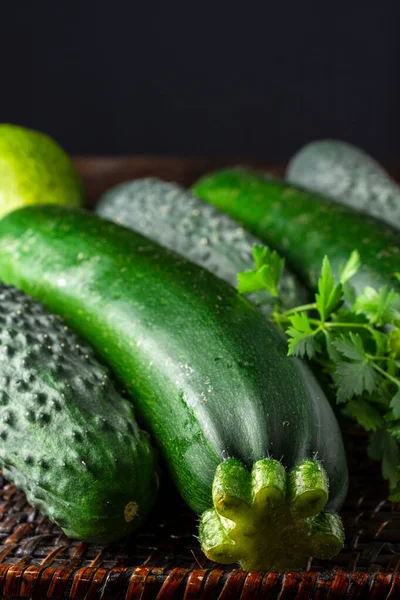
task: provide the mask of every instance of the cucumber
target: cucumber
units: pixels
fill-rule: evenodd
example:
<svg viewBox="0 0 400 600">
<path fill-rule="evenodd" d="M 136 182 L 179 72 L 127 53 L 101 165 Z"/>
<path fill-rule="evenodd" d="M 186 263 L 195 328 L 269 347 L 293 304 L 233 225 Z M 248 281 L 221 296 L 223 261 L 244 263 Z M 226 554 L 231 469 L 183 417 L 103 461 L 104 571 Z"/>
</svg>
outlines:
<svg viewBox="0 0 400 600">
<path fill-rule="evenodd" d="M 341 522 L 337 512 L 347 492 L 347 467 L 340 430 L 328 401 L 305 363 L 287 355 L 286 341 L 280 331 L 224 281 L 205 270 L 136 233 L 83 211 L 54 207 L 28 207 L 9 214 L 0 223 L 0 277 L 35 295 L 60 315 L 106 359 L 136 403 L 138 413 L 157 442 L 179 490 L 191 508 L 201 515 L 200 540 L 208 558 L 224 563 L 238 561 L 245 569 L 268 568 L 284 569 L 304 566 L 307 556 L 332 556 L 344 543 Z"/>
<path fill-rule="evenodd" d="M 197 196 L 229 214 L 269 245 L 275 248 L 287 258 L 289 265 L 311 288 L 315 289 L 324 255 L 328 255 L 336 276 L 355 248 L 360 252 L 361 268 L 348 284 L 359 294 L 367 285 L 377 289 L 387 284 L 400 293 L 400 284 L 396 276 L 400 263 L 400 233 L 388 225 L 330 200 L 268 178 L 263 174 L 244 169 L 226 169 L 205 176 L 194 185 L 194 191 Z"/>
<path fill-rule="evenodd" d="M 153 505 L 156 487 L 155 456 L 147 434 L 138 427 L 130 401 L 121 397 L 106 368 L 98 362 L 93 353 L 59 318 L 48 313 L 43 306 L 18 290 L 0 283 L 0 463 L 4 476 L 25 492 L 29 502 L 63 529 L 67 536 L 97 543 L 112 542 L 134 530 L 144 519 Z"/>
<path fill-rule="evenodd" d="M 130 228 L 181 254 L 190 260 L 209 270 L 235 287 L 237 283 L 237 273 L 254 268 L 253 245 L 262 243 L 227 216 L 222 214 L 212 206 L 207 205 L 195 198 L 186 190 L 176 184 L 148 178 L 119 185 L 104 194 L 96 207 L 96 211 L 99 215 Z M 281 278 L 280 297 L 285 307 L 292 308 L 309 301 L 309 293 L 286 268 Z M 250 295 L 249 300 L 259 308 L 264 314 L 269 315 L 278 301 L 268 291 L 261 291 Z"/>
<path fill-rule="evenodd" d="M 286 178 L 288 182 L 318 193 L 385 221 L 393 227 L 400 228 L 400 187 L 376 161 L 367 154 L 353 145 L 335 140 L 320 140 L 307 145 L 298 152 L 289 163 L 286 173 Z"/>
</svg>

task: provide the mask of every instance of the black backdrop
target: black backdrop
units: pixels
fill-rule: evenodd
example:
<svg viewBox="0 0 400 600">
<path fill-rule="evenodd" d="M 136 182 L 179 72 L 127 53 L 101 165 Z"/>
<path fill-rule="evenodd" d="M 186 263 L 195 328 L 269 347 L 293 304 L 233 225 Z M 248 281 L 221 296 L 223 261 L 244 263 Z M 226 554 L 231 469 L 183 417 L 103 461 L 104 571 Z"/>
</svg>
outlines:
<svg viewBox="0 0 400 600">
<path fill-rule="evenodd" d="M 131 154 L 140 153 L 196 155 L 253 156 L 277 161 L 285 159 L 306 141 L 321 137 L 337 137 L 358 144 L 379 158 L 390 159 L 400 156 L 400 0 L 324 2 L 240 2 L 158 2 L 69 0 L 27 2 L 21 1 L 0 3 L 0 121 L 14 122 L 46 131 L 63 144 L 70 152 L 84 154 Z"/>
</svg>

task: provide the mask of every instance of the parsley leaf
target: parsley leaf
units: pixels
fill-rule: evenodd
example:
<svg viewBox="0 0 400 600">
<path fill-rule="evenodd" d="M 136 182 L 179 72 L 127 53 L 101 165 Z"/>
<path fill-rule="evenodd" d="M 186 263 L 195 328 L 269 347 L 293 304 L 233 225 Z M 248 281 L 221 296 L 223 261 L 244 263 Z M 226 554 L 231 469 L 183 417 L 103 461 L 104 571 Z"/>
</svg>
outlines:
<svg viewBox="0 0 400 600">
<path fill-rule="evenodd" d="M 319 344 L 315 338 L 315 332 L 312 328 L 308 316 L 304 313 L 295 313 L 293 316 L 289 317 L 292 326 L 287 329 L 286 333 L 289 339 L 289 345 L 288 354 L 303 357 L 306 355 L 311 359 L 320 348 Z"/>
<path fill-rule="evenodd" d="M 395 319 L 399 317 L 400 297 L 395 291 L 387 286 L 382 286 L 378 292 L 373 287 L 366 287 L 361 295 L 358 296 L 354 304 L 354 309 L 357 314 L 365 314 L 371 324 L 380 327 L 391 322 Z"/>
<path fill-rule="evenodd" d="M 388 339 L 388 344 L 389 350 L 394 357 L 399 358 L 400 358 L 400 329 L 396 327 L 397 328 L 395 328 L 389 332 Z"/>
<path fill-rule="evenodd" d="M 357 273 L 361 265 L 360 261 L 360 257 L 358 251 L 354 250 L 351 255 L 347 262 L 341 270 L 340 275 L 340 283 L 344 284 Z"/>
<path fill-rule="evenodd" d="M 266 289 L 265 282 L 265 272 L 268 271 L 268 267 L 265 266 L 257 270 L 253 270 L 242 272 L 237 275 L 238 281 L 237 289 L 240 294 L 245 295 L 250 294 L 254 292 L 259 290 Z"/>
<path fill-rule="evenodd" d="M 396 418 L 392 409 L 384 415 L 384 418 L 386 422 L 386 428 L 389 434 L 393 437 L 398 440 L 400 439 L 400 419 Z"/>
<path fill-rule="evenodd" d="M 237 288 L 240 293 L 246 295 L 259 290 L 268 290 L 274 297 L 278 297 L 278 288 L 281 276 L 284 268 L 285 260 L 278 255 L 278 253 L 265 246 L 255 244 L 253 247 L 253 256 L 256 269 L 244 272 L 238 274 L 238 284 Z"/>
<path fill-rule="evenodd" d="M 354 396 L 359 396 L 365 391 L 372 393 L 377 387 L 380 382 L 380 377 L 372 365 L 370 360 L 366 355 L 363 342 L 359 334 L 351 332 L 348 334 L 341 334 L 335 344 L 337 350 L 346 358 L 351 360 L 338 363 L 334 376 L 337 387 L 337 401 L 340 403 L 349 400 Z"/>
<path fill-rule="evenodd" d="M 394 417 L 397 419 L 400 419 L 400 388 L 399 388 L 396 393 L 393 397 L 390 402 L 390 407 L 392 408 Z"/>
<path fill-rule="evenodd" d="M 375 407 L 365 400 L 359 397 L 357 400 L 350 400 L 342 411 L 345 415 L 353 418 L 367 431 L 376 431 L 384 427 L 384 419 Z"/>
<path fill-rule="evenodd" d="M 335 280 L 332 273 L 332 269 L 329 260 L 327 256 L 324 256 L 323 262 L 321 276 L 318 282 L 318 293 L 316 295 L 316 305 L 322 321 L 325 321 L 326 319 L 341 302 L 343 295 L 342 284 L 340 283 L 336 285 Z"/>
<path fill-rule="evenodd" d="M 387 425 L 387 429 L 391 436 L 398 440 L 400 440 L 400 421 L 399 419 L 391 421 Z"/>
<path fill-rule="evenodd" d="M 336 347 L 336 343 L 337 339 L 330 331 L 324 330 L 324 332 L 328 357 L 332 363 L 331 368 L 334 368 L 335 364 L 342 361 L 342 356 L 338 351 Z"/>
<path fill-rule="evenodd" d="M 351 399 L 354 395 L 359 396 L 365 391 L 372 393 L 377 387 L 381 379 L 368 360 L 350 362 L 344 361 L 337 366 L 334 374 L 334 378 L 337 388 L 337 402 L 341 403 Z"/>
<path fill-rule="evenodd" d="M 359 334 L 350 332 L 349 334 L 341 334 L 338 338 L 335 343 L 336 348 L 341 354 L 350 359 L 358 361 L 363 361 L 365 358 L 365 351 L 363 343 L 361 338 Z"/>
<path fill-rule="evenodd" d="M 399 469 L 400 461 L 400 451 L 398 443 L 386 430 L 380 430 L 371 434 L 370 443 L 368 449 L 369 456 L 373 459 L 382 461 L 382 471 L 383 477 L 389 481 L 390 488 L 394 490 L 400 485 L 400 473 Z"/>
<path fill-rule="evenodd" d="M 378 404 L 385 408 L 389 407 L 391 401 L 393 397 L 393 383 L 386 379 L 382 379 L 378 387 L 374 392 L 372 396 L 369 397 L 369 401 L 374 404 Z"/>
<path fill-rule="evenodd" d="M 371 328 L 370 331 L 371 335 L 374 340 L 376 348 L 376 355 L 382 355 L 387 353 L 389 348 L 388 344 L 389 338 L 388 334 L 379 331 L 375 329 Z"/>
</svg>

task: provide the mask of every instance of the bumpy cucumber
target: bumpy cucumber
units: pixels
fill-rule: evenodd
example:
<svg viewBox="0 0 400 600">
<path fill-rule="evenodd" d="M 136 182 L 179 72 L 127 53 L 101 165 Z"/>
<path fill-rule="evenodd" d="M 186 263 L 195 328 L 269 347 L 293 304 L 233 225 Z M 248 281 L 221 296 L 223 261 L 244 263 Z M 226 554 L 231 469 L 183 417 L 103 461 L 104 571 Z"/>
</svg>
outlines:
<svg viewBox="0 0 400 600">
<path fill-rule="evenodd" d="M 262 244 L 259 240 L 242 228 L 234 221 L 214 208 L 198 200 L 186 190 L 176 184 L 149 178 L 122 184 L 106 192 L 100 200 L 96 208 L 96 212 L 106 218 L 130 228 L 181 254 L 190 260 L 209 270 L 235 287 L 237 283 L 237 273 L 254 268 L 254 261 L 252 251 L 254 244 Z M 280 297 L 285 307 L 290 308 L 307 302 L 309 297 L 308 292 L 286 268 L 281 278 Z M 266 291 L 260 291 L 251 295 L 248 299 L 265 314 L 270 314 L 276 304 L 276 298 Z"/>
<path fill-rule="evenodd" d="M 93 353 L 59 318 L 48 313 L 45 307 L 17 289 L 0 284 L 0 465 L 6 478 L 13 482 L 26 493 L 28 501 L 63 529 L 68 536 L 99 543 L 114 541 L 134 530 L 147 515 L 154 502 L 156 484 L 155 457 L 147 434 L 138 428 L 130 402 L 120 396 L 108 370 L 98 362 Z"/>
<path fill-rule="evenodd" d="M 132 231 L 84 212 L 53 207 L 30 207 L 13 212 L 0 222 L 0 277 L 34 294 L 69 322 L 108 361 L 136 403 L 138 412 L 158 443 L 177 486 L 189 505 L 202 516 L 199 535 L 206 555 L 220 562 L 238 561 L 246 568 L 290 568 L 304 565 L 307 555 L 331 556 L 342 546 L 343 532 L 337 513 L 347 491 L 347 467 L 340 431 L 331 408 L 313 375 L 302 361 L 287 356 L 286 343 L 280 332 L 224 281 L 205 270 Z"/>
<path fill-rule="evenodd" d="M 353 145 L 335 140 L 320 140 L 307 145 L 298 152 L 289 163 L 286 173 L 287 182 L 321 194 L 387 222 L 393 227 L 400 228 L 400 187 L 376 161 L 367 154 Z"/>
<path fill-rule="evenodd" d="M 244 169 L 227 169 L 204 176 L 193 187 L 197 196 L 229 214 L 269 245 L 281 252 L 287 259 L 291 268 L 315 289 L 324 255 L 328 256 L 337 275 L 355 248 L 359 251 L 362 267 L 349 283 L 358 294 L 367 286 L 378 288 L 384 285 L 389 285 L 400 292 L 400 284 L 396 276 L 400 263 L 400 233 L 386 224 L 335 202 L 266 177 L 262 174 Z"/>
</svg>

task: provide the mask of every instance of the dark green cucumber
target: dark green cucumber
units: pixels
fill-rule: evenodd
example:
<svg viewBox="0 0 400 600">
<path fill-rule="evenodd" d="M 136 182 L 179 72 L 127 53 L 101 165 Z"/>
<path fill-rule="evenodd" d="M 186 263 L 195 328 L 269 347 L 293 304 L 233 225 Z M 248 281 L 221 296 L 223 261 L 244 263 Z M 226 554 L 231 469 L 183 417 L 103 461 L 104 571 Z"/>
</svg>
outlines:
<svg viewBox="0 0 400 600">
<path fill-rule="evenodd" d="M 340 204 L 269 178 L 262 174 L 243 169 L 227 169 L 202 177 L 193 188 L 197 196 L 227 213 L 286 257 L 292 269 L 314 289 L 316 285 L 324 255 L 328 255 L 336 275 L 345 263 L 354 249 L 359 251 L 362 267 L 349 283 L 358 294 L 368 285 L 377 289 L 384 285 L 388 285 L 400 292 L 400 283 L 395 275 L 400 269 L 400 233 L 388 225 Z"/>
<path fill-rule="evenodd" d="M 237 283 L 237 274 L 254 267 L 253 245 L 262 243 L 242 228 L 234 221 L 214 208 L 198 200 L 186 190 L 176 184 L 149 178 L 126 183 L 115 187 L 104 194 L 96 207 L 96 211 L 99 215 L 130 228 L 144 235 L 209 270 L 235 287 Z M 280 297 L 284 306 L 290 308 L 306 303 L 309 299 L 309 294 L 304 287 L 286 268 L 280 282 Z M 270 293 L 265 290 L 252 294 L 248 299 L 267 315 L 272 312 L 277 301 Z"/>
<path fill-rule="evenodd" d="M 0 277 L 35 295 L 68 321 L 109 363 L 135 401 L 142 420 L 153 433 L 181 493 L 193 510 L 203 514 L 200 529 L 202 546 L 208 557 L 221 562 L 240 561 L 245 568 L 290 568 L 304 565 L 307 555 L 324 556 L 334 555 L 342 546 L 342 528 L 336 513 L 348 491 L 346 461 L 340 431 L 330 406 L 313 375 L 302 361 L 288 356 L 284 336 L 229 285 L 216 276 L 134 232 L 83 211 L 49 207 L 29 207 L 11 213 L 0 222 Z"/>
<path fill-rule="evenodd" d="M 18 290 L 0 283 L 0 465 L 6 478 L 13 482 L 26 493 L 28 501 L 63 529 L 68 536 L 98 543 L 107 543 L 118 539 L 134 530 L 147 515 L 153 504 L 157 480 L 154 452 L 147 434 L 138 428 L 130 402 L 120 396 L 108 370 L 98 362 L 93 353 L 59 318 L 48 313 L 44 306 Z"/>
<path fill-rule="evenodd" d="M 322 195 L 335 200 L 387 222 L 393 227 L 400 228 L 400 188 L 382 167 L 370 156 L 358 148 L 350 144 L 335 140 L 321 140 L 310 143 L 303 148 L 291 159 L 286 172 L 286 180 L 290 183 L 318 193 Z"/>
</svg>

